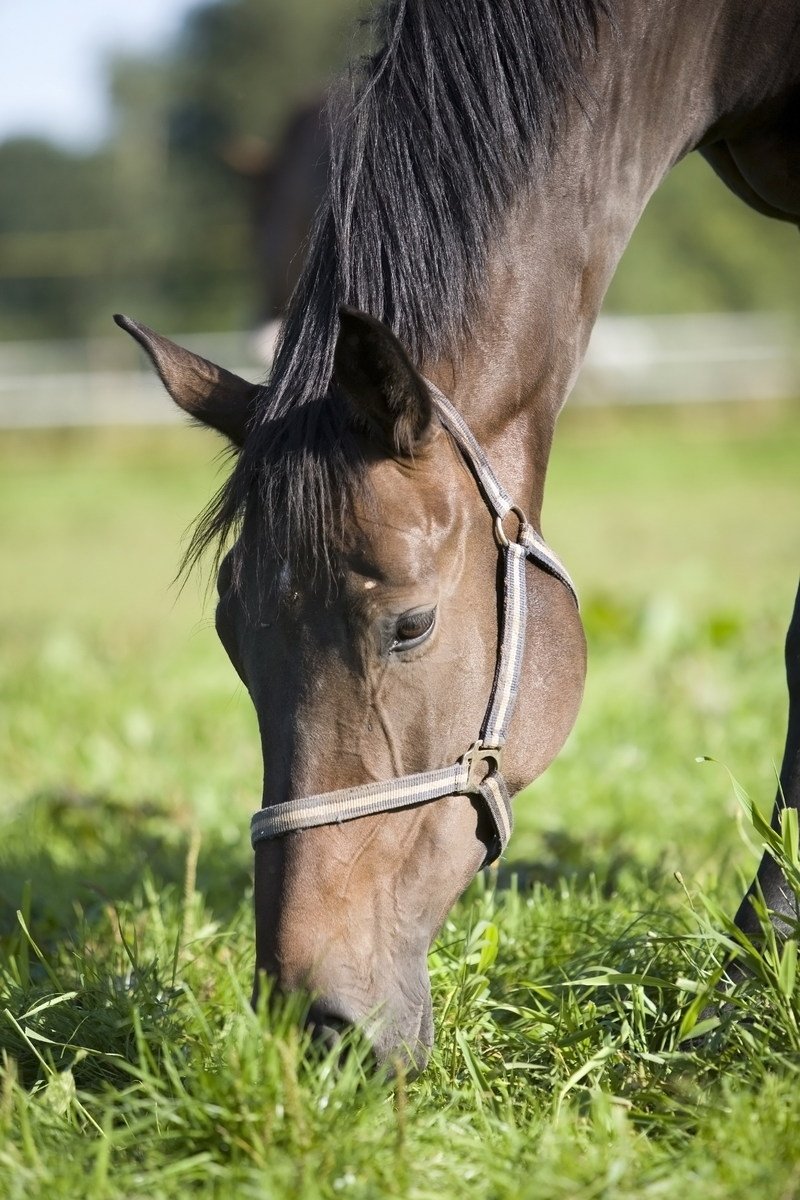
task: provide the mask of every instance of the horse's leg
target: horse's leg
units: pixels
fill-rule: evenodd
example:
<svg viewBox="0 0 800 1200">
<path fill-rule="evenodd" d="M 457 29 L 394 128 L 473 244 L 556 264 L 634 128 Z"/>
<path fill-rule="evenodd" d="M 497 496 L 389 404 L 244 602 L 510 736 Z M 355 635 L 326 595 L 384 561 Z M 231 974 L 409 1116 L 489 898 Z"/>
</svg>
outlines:
<svg viewBox="0 0 800 1200">
<path fill-rule="evenodd" d="M 791 807 L 800 810 L 800 588 L 799 586 L 786 642 L 786 666 L 789 697 L 789 713 L 787 737 L 780 777 L 780 784 L 772 819 L 773 827 L 778 828 L 781 809 Z M 754 881 L 741 903 L 735 919 L 738 926 L 749 935 L 759 935 L 759 923 L 749 898 L 760 888 L 769 909 L 775 913 L 787 916 L 794 922 L 800 919 L 797 902 L 774 859 L 765 853 Z M 789 933 L 790 926 L 773 916 L 773 922 L 782 933 Z"/>
</svg>

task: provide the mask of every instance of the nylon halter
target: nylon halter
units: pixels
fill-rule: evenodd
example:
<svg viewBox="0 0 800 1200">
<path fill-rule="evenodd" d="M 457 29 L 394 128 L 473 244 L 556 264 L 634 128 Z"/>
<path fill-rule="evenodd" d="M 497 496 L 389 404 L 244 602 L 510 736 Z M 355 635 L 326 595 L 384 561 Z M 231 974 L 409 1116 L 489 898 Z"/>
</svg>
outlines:
<svg viewBox="0 0 800 1200">
<path fill-rule="evenodd" d="M 527 609 L 526 564 L 529 559 L 562 581 L 578 604 L 576 589 L 563 564 L 530 523 L 499 482 L 486 457 L 460 413 L 436 386 L 426 380 L 437 415 L 456 443 L 494 517 L 494 534 L 504 563 L 504 583 L 500 621 L 501 636 L 492 689 L 479 736 L 455 764 L 418 773 L 292 800 L 263 808 L 251 818 L 251 845 L 304 829 L 352 820 L 367 815 L 410 807 L 452 795 L 480 795 L 493 825 L 494 836 L 483 865 L 492 861 L 504 851 L 510 837 L 513 819 L 509 794 L 501 771 L 502 755 L 517 696 L 524 653 Z M 515 541 L 508 538 L 502 522 L 512 512 L 520 523 Z"/>
</svg>

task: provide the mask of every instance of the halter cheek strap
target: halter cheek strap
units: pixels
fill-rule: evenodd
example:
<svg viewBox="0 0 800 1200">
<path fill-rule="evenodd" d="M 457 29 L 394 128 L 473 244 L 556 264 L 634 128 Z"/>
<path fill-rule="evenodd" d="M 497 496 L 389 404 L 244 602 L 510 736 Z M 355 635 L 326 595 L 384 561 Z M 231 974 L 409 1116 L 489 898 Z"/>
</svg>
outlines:
<svg viewBox="0 0 800 1200">
<path fill-rule="evenodd" d="M 455 764 L 381 782 L 351 787 L 268 806 L 253 815 L 251 822 L 251 845 L 293 832 L 420 804 L 451 795 L 480 795 L 494 829 L 484 866 L 502 853 L 510 837 L 513 820 L 508 791 L 501 770 L 502 754 L 515 706 L 524 654 L 527 607 L 526 566 L 529 559 L 559 579 L 578 603 L 575 587 L 563 564 L 531 525 L 500 484 L 485 455 L 460 413 L 437 387 L 426 380 L 438 416 L 455 441 L 493 515 L 496 540 L 505 565 L 501 615 L 501 635 L 493 685 L 479 737 Z M 502 522 L 512 512 L 520 523 L 515 540 L 508 538 Z"/>
</svg>

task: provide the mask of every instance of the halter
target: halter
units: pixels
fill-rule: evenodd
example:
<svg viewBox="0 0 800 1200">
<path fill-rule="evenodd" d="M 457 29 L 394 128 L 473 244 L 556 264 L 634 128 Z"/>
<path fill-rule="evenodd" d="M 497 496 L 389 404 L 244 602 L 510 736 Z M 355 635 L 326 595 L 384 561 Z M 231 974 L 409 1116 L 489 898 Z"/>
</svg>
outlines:
<svg viewBox="0 0 800 1200">
<path fill-rule="evenodd" d="M 385 781 L 341 789 L 264 807 L 251 818 L 251 845 L 304 829 L 352 820 L 363 816 L 414 806 L 450 795 L 479 795 L 483 800 L 495 833 L 483 865 L 490 863 L 503 852 L 511 835 L 513 819 L 509 794 L 501 771 L 502 755 L 516 700 L 524 652 L 526 625 L 526 563 L 528 558 L 563 582 L 578 605 L 576 589 L 566 569 L 499 483 L 484 453 L 460 413 L 437 387 L 426 380 L 437 414 L 456 443 L 494 517 L 494 533 L 504 565 L 504 584 L 500 619 L 501 638 L 489 702 L 478 738 L 455 764 Z M 511 512 L 519 520 L 515 541 L 507 537 L 503 521 Z"/>
</svg>

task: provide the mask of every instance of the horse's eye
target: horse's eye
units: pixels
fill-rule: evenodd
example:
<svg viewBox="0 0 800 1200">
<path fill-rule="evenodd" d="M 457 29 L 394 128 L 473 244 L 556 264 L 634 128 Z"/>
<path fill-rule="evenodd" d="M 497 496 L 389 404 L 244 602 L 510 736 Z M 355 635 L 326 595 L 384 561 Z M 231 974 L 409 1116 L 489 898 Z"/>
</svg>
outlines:
<svg viewBox="0 0 800 1200">
<path fill-rule="evenodd" d="M 421 644 L 429 635 L 434 627 L 436 613 L 435 609 L 408 612 L 400 616 L 396 623 L 394 639 L 391 648 L 393 650 L 406 650 Z"/>
</svg>

